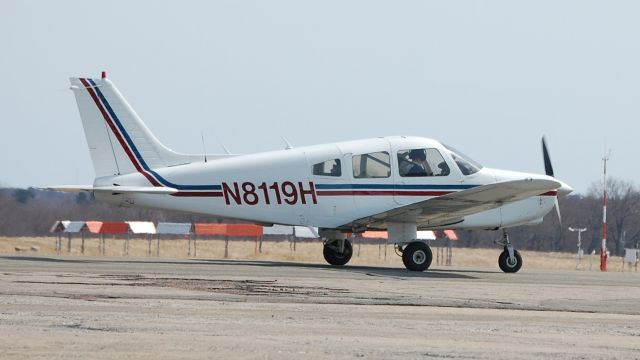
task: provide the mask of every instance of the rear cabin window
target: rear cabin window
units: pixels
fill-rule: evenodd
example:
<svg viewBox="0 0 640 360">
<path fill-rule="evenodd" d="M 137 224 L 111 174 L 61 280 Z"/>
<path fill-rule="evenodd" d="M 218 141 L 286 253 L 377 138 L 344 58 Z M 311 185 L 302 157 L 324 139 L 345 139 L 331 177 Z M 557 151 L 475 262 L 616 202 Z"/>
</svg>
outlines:
<svg viewBox="0 0 640 360">
<path fill-rule="evenodd" d="M 397 152 L 400 176 L 406 177 L 448 176 L 450 173 L 450 169 L 440 152 L 436 149 L 432 148 L 424 148 L 420 149 L 415 149 L 401 150 Z"/>
<path fill-rule="evenodd" d="M 356 155 L 352 157 L 353 169 L 353 174 L 354 178 L 386 178 L 390 177 L 391 170 L 390 163 L 390 156 L 388 152 L 384 151 L 382 152 L 378 152 Z"/>
<path fill-rule="evenodd" d="M 342 175 L 341 170 L 341 163 L 340 159 L 333 159 L 318 163 L 312 166 L 312 171 L 313 175 L 326 176 L 340 177 Z"/>
</svg>

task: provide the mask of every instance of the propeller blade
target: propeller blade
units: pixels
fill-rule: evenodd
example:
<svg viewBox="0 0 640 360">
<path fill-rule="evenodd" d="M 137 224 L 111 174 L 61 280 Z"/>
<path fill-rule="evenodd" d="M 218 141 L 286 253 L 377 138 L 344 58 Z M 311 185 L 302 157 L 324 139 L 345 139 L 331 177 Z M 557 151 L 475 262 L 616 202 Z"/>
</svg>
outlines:
<svg viewBox="0 0 640 360">
<path fill-rule="evenodd" d="M 559 204 L 558 198 L 556 195 L 555 199 L 554 206 L 556 210 L 558 218 L 559 223 L 562 227 L 562 219 Z"/>
<path fill-rule="evenodd" d="M 546 175 L 554 177 L 554 173 L 550 158 L 545 136 L 542 136 L 542 143 L 543 157 Z M 562 220 L 558 197 L 557 194 L 554 198 L 554 207 L 555 207 L 558 219 L 560 225 L 562 225 Z"/>
<path fill-rule="evenodd" d="M 545 137 L 543 135 L 542 141 L 542 145 L 543 155 L 545 170 L 546 175 L 553 177 L 554 177 L 553 167 L 552 166 L 547 146 Z"/>
</svg>

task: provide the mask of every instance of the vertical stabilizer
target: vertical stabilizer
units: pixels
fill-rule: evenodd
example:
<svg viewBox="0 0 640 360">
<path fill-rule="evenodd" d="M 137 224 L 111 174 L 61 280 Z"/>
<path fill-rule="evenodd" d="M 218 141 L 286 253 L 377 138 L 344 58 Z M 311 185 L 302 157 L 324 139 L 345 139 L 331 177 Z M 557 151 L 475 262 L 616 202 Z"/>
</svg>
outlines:
<svg viewBox="0 0 640 360">
<path fill-rule="evenodd" d="M 135 172 L 147 173 L 154 169 L 188 163 L 189 156 L 176 153 L 162 145 L 146 126 L 110 80 L 105 77 L 103 72 L 103 77 L 99 79 L 83 78 L 70 78 L 71 87 L 74 91 L 90 152 L 97 177 L 127 174 Z"/>
</svg>

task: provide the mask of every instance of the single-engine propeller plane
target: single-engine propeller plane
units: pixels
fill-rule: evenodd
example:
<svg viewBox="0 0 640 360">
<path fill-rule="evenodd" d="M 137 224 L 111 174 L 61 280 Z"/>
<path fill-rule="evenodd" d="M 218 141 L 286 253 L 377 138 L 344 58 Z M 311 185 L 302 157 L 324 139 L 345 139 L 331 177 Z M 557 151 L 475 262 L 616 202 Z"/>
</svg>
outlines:
<svg viewBox="0 0 640 360">
<path fill-rule="evenodd" d="M 407 269 L 417 271 L 428 270 L 432 260 L 432 253 L 427 243 L 417 240 L 417 231 L 431 229 L 503 229 L 501 245 L 505 248 L 497 260 L 503 272 L 516 272 L 522 267 L 522 258 L 511 244 L 506 229 L 516 226 L 538 224 L 557 203 L 557 197 L 570 193 L 572 189 L 554 176 L 546 144 L 543 137 L 543 155 L 546 175 L 490 169 L 482 166 L 452 147 L 432 139 L 410 136 L 394 136 L 316 145 L 247 155 L 220 154 L 214 155 L 191 155 L 176 153 L 159 142 L 104 73 L 101 78 L 71 78 L 71 88 L 75 95 L 96 175 L 93 185 L 79 186 L 50 186 L 50 190 L 76 192 L 83 191 L 92 192 L 98 200 L 121 206 L 137 206 L 191 212 L 236 219 L 265 225 L 278 224 L 316 227 L 324 245 L 323 256 L 330 265 L 346 265 L 353 254 L 347 233 L 358 233 L 370 229 L 387 230 L 389 239 L 399 252 Z"/>
</svg>

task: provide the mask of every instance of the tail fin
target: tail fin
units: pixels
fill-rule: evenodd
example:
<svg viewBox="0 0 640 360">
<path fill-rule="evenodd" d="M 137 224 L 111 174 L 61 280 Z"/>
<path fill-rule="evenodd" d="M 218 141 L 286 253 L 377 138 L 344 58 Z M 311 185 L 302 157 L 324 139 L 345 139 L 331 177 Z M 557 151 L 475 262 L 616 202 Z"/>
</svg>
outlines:
<svg viewBox="0 0 640 360">
<path fill-rule="evenodd" d="M 70 78 L 71 87 L 74 91 L 85 133 L 94 167 L 97 177 L 127 174 L 135 172 L 147 173 L 153 169 L 182 164 L 190 163 L 190 156 L 176 153 L 161 144 L 146 126 L 109 79 L 104 77 L 100 79 L 80 78 Z"/>
</svg>

